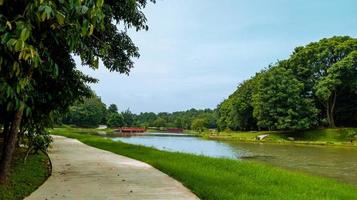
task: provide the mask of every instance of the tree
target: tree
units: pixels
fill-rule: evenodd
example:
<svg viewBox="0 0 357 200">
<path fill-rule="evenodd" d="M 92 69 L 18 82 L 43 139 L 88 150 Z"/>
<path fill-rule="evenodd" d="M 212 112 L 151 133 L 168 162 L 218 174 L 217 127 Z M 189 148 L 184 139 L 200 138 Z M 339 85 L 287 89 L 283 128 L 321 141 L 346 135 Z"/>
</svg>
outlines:
<svg viewBox="0 0 357 200">
<path fill-rule="evenodd" d="M 201 133 L 202 132 L 206 129 L 207 123 L 207 121 L 205 119 L 201 118 L 197 118 L 192 121 L 191 129 L 197 131 Z"/>
<path fill-rule="evenodd" d="M 118 109 L 116 104 L 110 104 L 110 106 L 108 108 L 108 112 L 111 113 L 118 113 Z"/>
<path fill-rule="evenodd" d="M 124 119 L 122 115 L 118 113 L 114 112 L 113 112 L 109 114 L 108 117 L 107 125 L 110 127 L 122 127 L 124 124 Z"/>
<path fill-rule="evenodd" d="M 124 121 L 124 125 L 126 126 L 130 126 L 129 127 L 134 125 L 134 115 L 128 108 L 127 110 L 121 113 L 123 117 Z"/>
<path fill-rule="evenodd" d="M 298 80 L 304 83 L 304 95 L 314 98 L 315 103 L 317 108 L 321 110 L 321 115 L 327 118 L 329 126 L 334 127 L 335 125 L 334 114 L 338 98 L 337 96 L 343 93 L 332 93 L 331 95 L 327 95 L 329 99 L 325 99 L 326 96 L 322 90 L 327 87 L 322 85 L 329 85 L 331 84 L 326 82 L 329 80 L 323 77 L 328 76 L 328 70 L 336 64 L 342 61 L 352 53 L 352 52 L 357 50 L 357 39 L 352 38 L 345 36 L 342 37 L 334 37 L 320 40 L 320 41 L 311 43 L 306 46 L 296 48 L 291 57 L 286 62 L 285 67 L 292 70 L 292 72 Z M 315 93 L 316 90 L 319 90 L 318 94 Z M 342 95 L 350 95 L 345 93 Z"/>
<path fill-rule="evenodd" d="M 291 130 L 308 129 L 317 125 L 316 117 L 317 111 L 312 99 L 303 96 L 304 84 L 295 78 L 291 71 L 279 66 L 275 67 L 273 67 L 263 74 L 258 83 L 257 90 L 253 96 L 253 105 L 254 109 L 253 114 L 257 119 L 257 123 L 260 128 L 271 130 Z"/>
<path fill-rule="evenodd" d="M 84 99 L 83 102 L 78 102 L 77 105 L 70 107 L 69 111 L 66 116 L 64 120 L 64 123 L 69 124 L 73 124 L 77 126 L 84 127 L 97 127 L 102 121 L 106 114 L 106 107 L 99 97 L 93 94 L 93 96 L 89 98 Z"/>
<path fill-rule="evenodd" d="M 154 119 L 153 126 L 156 127 L 166 127 L 166 122 L 167 124 L 166 120 L 160 117 L 158 117 L 155 121 Z"/>
<path fill-rule="evenodd" d="M 72 69 L 72 65 L 67 65 L 61 62 L 61 56 L 69 63 L 75 63 L 70 58 L 72 54 L 79 55 L 85 65 L 94 68 L 98 67 L 99 57 L 103 60 L 104 64 L 109 70 L 127 74 L 133 66 L 132 57 L 139 57 L 138 50 L 127 35 L 126 28 L 147 29 L 146 19 L 140 9 L 146 5 L 146 0 L 129 1 L 125 0 L 116 1 L 90 0 L 76 1 L 78 0 L 61 1 L 33 0 L 35 1 L 0 1 L 0 38 L 1 42 L 0 51 L 0 82 L 1 86 L 0 107 L 5 138 L 4 147 L 0 164 L 0 183 L 6 182 L 19 128 L 25 116 L 32 118 L 31 112 L 34 107 L 27 105 L 37 100 L 44 100 L 43 105 L 51 104 L 51 94 L 57 91 L 61 91 L 61 79 L 70 82 L 66 77 L 61 76 L 63 71 L 68 72 L 70 78 L 75 77 L 78 71 Z M 67 85 L 72 88 L 67 88 L 60 98 L 71 104 L 83 94 L 76 92 L 76 85 Z M 53 91 L 43 90 L 37 94 L 38 84 L 48 84 L 47 87 Z M 45 81 L 47 76 L 59 81 L 54 84 Z M 38 113 L 42 120 L 48 116 L 52 110 L 47 113 Z M 79 84 L 85 84 L 86 78 L 79 75 Z M 121 31 L 114 23 L 124 24 L 125 30 Z M 36 95 L 43 95 L 47 98 L 36 97 Z M 71 95 L 65 98 L 66 92 Z"/>
<path fill-rule="evenodd" d="M 316 85 L 315 88 L 316 92 L 316 96 L 321 99 L 326 108 L 327 114 L 326 114 L 329 124 L 333 127 L 335 126 L 335 122 L 334 117 L 337 98 L 339 96 L 342 94 L 346 95 L 346 91 L 349 93 L 357 94 L 357 50 L 352 52 L 347 56 L 341 60 L 333 64 L 327 71 L 327 75 L 322 78 Z"/>
</svg>

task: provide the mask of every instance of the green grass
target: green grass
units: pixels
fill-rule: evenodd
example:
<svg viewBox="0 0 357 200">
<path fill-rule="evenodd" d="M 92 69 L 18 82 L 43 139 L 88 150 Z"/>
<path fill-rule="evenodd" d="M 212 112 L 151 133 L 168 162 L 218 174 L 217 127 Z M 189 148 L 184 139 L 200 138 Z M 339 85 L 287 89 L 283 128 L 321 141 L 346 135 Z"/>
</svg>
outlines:
<svg viewBox="0 0 357 200">
<path fill-rule="evenodd" d="M 30 194 L 34 191 L 46 180 L 49 175 L 48 158 L 44 154 L 30 155 L 27 160 L 26 165 L 23 160 L 25 153 L 25 149 L 17 149 L 14 155 L 15 156 L 13 161 L 12 166 L 11 174 L 9 178 L 9 183 L 6 185 L 0 185 L 0 199 L 5 200 L 17 200 L 22 199 Z M 0 148 L 2 148 L 1 145 L 0 143 Z"/>
<path fill-rule="evenodd" d="M 271 166 L 259 163 L 219 158 L 213 158 L 182 153 L 166 152 L 147 147 L 127 144 L 121 142 L 117 142 L 90 134 L 86 134 L 83 130 L 78 131 L 75 129 L 55 129 L 51 133 L 77 139 L 88 145 L 139 160 L 149 164 L 181 182 L 194 193 L 202 199 L 216 200 L 248 199 L 263 199 L 267 200 L 290 199 L 357 199 L 357 187 L 332 180 L 323 178 L 310 176 L 302 173 L 292 172 Z"/>
<path fill-rule="evenodd" d="M 230 132 L 210 133 L 208 132 L 201 134 L 202 137 L 214 139 L 231 140 L 236 140 L 250 142 L 261 142 L 284 143 L 297 143 L 306 144 L 329 145 L 338 145 L 357 146 L 357 128 L 335 128 L 333 129 L 320 129 L 304 131 L 295 132 L 271 131 L 247 132 L 243 132 L 235 131 Z M 262 141 L 256 140 L 256 136 L 263 134 L 269 134 L 269 136 Z M 289 136 L 290 137 L 294 138 L 294 141 L 289 140 Z"/>
</svg>

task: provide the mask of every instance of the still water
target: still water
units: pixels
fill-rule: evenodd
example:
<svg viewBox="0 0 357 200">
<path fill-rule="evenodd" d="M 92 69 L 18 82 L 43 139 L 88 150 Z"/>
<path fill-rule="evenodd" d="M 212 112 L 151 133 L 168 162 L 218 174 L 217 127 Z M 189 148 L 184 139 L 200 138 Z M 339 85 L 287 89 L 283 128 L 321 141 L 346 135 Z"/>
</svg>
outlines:
<svg viewBox="0 0 357 200">
<path fill-rule="evenodd" d="M 215 157 L 223 157 L 235 159 L 246 159 L 260 161 L 292 170 L 306 172 L 312 174 L 336 179 L 340 181 L 357 184 L 357 148 L 349 147 L 341 147 L 301 145 L 283 144 L 272 144 L 250 143 L 245 143 L 233 141 L 223 141 L 207 140 L 197 137 L 179 135 L 159 134 L 151 134 L 151 135 L 128 137 L 117 137 L 112 139 L 114 140 L 134 144 L 138 144 L 168 151 L 183 152 Z"/>
</svg>

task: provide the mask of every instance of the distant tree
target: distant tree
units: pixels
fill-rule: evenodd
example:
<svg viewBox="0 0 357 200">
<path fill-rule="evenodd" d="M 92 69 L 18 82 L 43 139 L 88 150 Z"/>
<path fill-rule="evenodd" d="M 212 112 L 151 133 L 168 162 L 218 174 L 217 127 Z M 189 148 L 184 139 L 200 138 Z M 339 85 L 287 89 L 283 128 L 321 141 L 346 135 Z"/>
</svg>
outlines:
<svg viewBox="0 0 357 200">
<path fill-rule="evenodd" d="M 156 127 L 166 127 L 166 122 L 167 124 L 166 120 L 160 117 L 159 117 L 153 122 L 153 126 Z"/>
<path fill-rule="evenodd" d="M 124 124 L 125 126 L 129 126 L 129 127 L 134 125 L 134 115 L 128 108 L 127 110 L 121 113 L 121 116 L 122 114 L 124 120 Z"/>
<path fill-rule="evenodd" d="M 118 113 L 114 112 L 112 112 L 108 115 L 108 119 L 107 124 L 109 127 L 120 127 L 124 126 L 124 119 L 122 115 Z"/>
<path fill-rule="evenodd" d="M 118 113 L 118 109 L 116 104 L 110 104 L 110 106 L 108 108 L 108 112 L 111 113 Z"/>
<path fill-rule="evenodd" d="M 192 121 L 191 129 L 199 132 L 203 132 L 206 128 L 207 124 L 207 121 L 205 119 L 201 118 L 197 118 Z"/>
<path fill-rule="evenodd" d="M 257 120 L 258 126 L 261 128 L 271 130 L 291 130 L 308 129 L 317 125 L 317 113 L 318 111 L 315 106 L 312 99 L 303 96 L 304 84 L 296 79 L 290 70 L 286 70 L 285 68 L 277 66 L 272 68 L 263 75 L 259 80 L 257 90 L 253 96 L 253 105 L 254 109 L 253 113 Z"/>
<path fill-rule="evenodd" d="M 101 99 L 95 95 L 94 95 L 90 98 L 86 98 L 83 102 L 79 102 L 75 105 L 71 107 L 70 106 L 69 112 L 65 118 L 64 119 L 64 123 L 67 123 L 76 125 L 82 127 L 96 127 L 101 123 L 103 118 L 106 114 L 106 107 L 104 103 L 102 103 Z"/>
</svg>

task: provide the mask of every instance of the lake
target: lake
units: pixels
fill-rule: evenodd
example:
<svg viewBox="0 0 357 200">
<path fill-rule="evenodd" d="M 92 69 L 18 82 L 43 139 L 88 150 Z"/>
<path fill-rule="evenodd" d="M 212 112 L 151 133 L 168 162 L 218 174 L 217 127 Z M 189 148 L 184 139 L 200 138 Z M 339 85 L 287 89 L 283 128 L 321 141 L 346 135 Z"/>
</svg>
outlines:
<svg viewBox="0 0 357 200">
<path fill-rule="evenodd" d="M 341 147 L 325 146 L 305 145 L 283 144 L 251 143 L 246 143 L 234 141 L 224 141 L 208 140 L 201 138 L 182 134 L 152 133 L 144 136 L 122 137 L 116 137 L 111 139 L 115 141 L 121 141 L 126 143 L 143 145 L 156 148 L 161 150 L 190 153 L 214 157 L 222 157 L 234 159 L 243 159 L 259 161 L 296 171 L 306 172 L 312 174 L 332 178 L 341 181 L 349 183 L 357 184 L 357 148 L 351 147 Z"/>
</svg>

